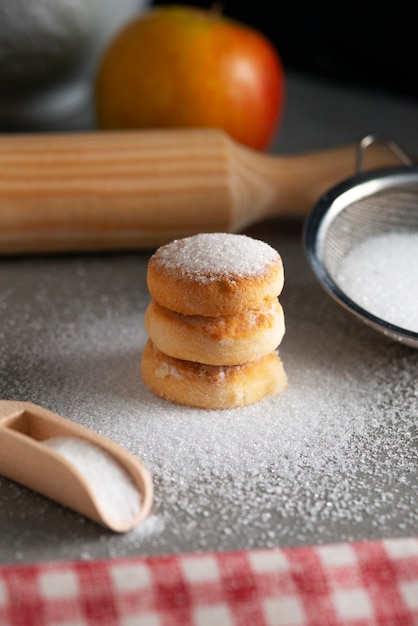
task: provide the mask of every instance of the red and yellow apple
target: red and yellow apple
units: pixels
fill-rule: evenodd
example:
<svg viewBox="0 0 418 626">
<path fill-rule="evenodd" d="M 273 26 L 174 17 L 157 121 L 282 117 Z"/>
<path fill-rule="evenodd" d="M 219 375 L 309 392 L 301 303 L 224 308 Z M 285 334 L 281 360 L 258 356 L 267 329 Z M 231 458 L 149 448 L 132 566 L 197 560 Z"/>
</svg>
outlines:
<svg viewBox="0 0 418 626">
<path fill-rule="evenodd" d="M 263 150 L 267 148 L 279 126 L 283 110 L 285 79 L 281 58 L 273 45 L 260 31 L 213 11 L 189 6 L 174 6 L 164 5 L 141 14 L 128 23 L 109 44 L 102 57 L 95 85 L 95 104 L 98 128 L 103 129 L 139 129 L 180 127 L 209 127 L 222 129 L 239 142 L 257 150 Z"/>
</svg>

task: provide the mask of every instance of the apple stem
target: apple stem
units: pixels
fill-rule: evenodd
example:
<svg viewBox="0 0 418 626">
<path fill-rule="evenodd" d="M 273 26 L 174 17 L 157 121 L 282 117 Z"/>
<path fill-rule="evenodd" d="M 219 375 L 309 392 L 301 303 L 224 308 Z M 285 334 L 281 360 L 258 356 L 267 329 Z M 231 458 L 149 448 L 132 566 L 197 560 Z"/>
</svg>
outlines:
<svg viewBox="0 0 418 626">
<path fill-rule="evenodd" d="M 223 14 L 224 10 L 224 6 L 222 2 L 215 2 L 211 5 L 210 10 L 213 14 L 214 14 L 219 16 Z"/>
</svg>

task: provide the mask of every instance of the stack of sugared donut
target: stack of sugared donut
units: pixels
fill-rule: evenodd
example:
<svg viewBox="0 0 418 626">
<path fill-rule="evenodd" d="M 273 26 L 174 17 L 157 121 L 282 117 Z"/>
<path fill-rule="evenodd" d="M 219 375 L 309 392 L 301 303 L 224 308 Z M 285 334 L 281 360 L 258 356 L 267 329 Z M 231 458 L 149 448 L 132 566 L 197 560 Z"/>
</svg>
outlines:
<svg viewBox="0 0 418 626">
<path fill-rule="evenodd" d="M 222 409 L 238 407 L 254 403 L 266 397 L 280 394 L 287 387 L 287 377 L 277 351 L 285 331 L 284 314 L 278 299 L 284 285 L 284 272 L 281 258 L 276 250 L 264 242 L 244 235 L 221 233 L 204 233 L 174 241 L 156 250 L 149 260 L 147 278 L 148 288 L 152 298 L 145 315 L 145 327 L 149 337 L 142 356 L 141 369 L 144 382 L 156 395 L 179 404 L 208 409 Z"/>
</svg>

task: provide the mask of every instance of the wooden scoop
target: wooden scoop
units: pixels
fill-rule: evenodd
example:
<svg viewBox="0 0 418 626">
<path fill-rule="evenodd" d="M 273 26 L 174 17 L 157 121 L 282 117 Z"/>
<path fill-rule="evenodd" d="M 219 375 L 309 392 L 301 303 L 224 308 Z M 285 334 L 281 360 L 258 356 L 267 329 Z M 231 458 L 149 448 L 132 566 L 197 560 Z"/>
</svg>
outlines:
<svg viewBox="0 0 418 626">
<path fill-rule="evenodd" d="M 150 511 L 153 499 L 153 485 L 151 476 L 142 463 L 114 442 L 84 427 L 29 402 L 2 401 L 0 403 L 0 474 L 5 476 L 54 500 L 117 532 L 126 532 L 130 530 L 146 517 Z M 125 522 L 105 515 L 98 504 L 97 497 L 88 482 L 72 463 L 68 461 L 59 453 L 47 446 L 42 442 L 52 437 L 77 437 L 97 446 L 111 455 L 129 474 L 141 495 L 140 513 Z"/>
<path fill-rule="evenodd" d="M 280 215 L 305 216 L 325 191 L 354 173 L 358 146 L 349 146 L 290 156 L 274 156 L 247 149 L 218 130 L 206 129 L 170 130 L 19 135 L 3 135 L 0 139 L 0 254 L 154 248 L 173 239 L 201 232 L 237 232 L 262 219 Z M 368 152 L 368 161 L 364 169 L 384 167 L 399 162 L 391 152 L 379 145 Z"/>
</svg>

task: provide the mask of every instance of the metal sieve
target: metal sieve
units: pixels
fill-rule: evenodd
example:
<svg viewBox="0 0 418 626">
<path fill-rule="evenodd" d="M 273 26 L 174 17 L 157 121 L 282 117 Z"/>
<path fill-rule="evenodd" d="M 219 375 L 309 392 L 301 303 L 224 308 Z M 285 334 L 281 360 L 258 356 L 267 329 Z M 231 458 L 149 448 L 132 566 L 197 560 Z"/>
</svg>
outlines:
<svg viewBox="0 0 418 626">
<path fill-rule="evenodd" d="M 303 236 L 306 255 L 315 274 L 323 287 L 334 300 L 367 324 L 388 337 L 418 349 L 418 333 L 395 325 L 377 317 L 354 302 L 339 286 L 337 280 L 337 273 L 340 262 L 352 248 L 368 238 L 393 232 L 400 233 L 418 232 L 418 168 L 410 157 L 393 141 L 374 135 L 368 135 L 361 140 L 358 150 L 356 169 L 354 176 L 342 182 L 323 195 L 313 208 L 305 223 Z M 363 172 L 363 166 L 366 150 L 375 143 L 382 143 L 398 157 L 401 163 L 399 167 Z"/>
</svg>

